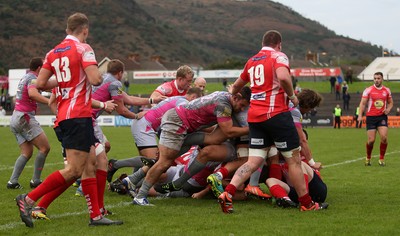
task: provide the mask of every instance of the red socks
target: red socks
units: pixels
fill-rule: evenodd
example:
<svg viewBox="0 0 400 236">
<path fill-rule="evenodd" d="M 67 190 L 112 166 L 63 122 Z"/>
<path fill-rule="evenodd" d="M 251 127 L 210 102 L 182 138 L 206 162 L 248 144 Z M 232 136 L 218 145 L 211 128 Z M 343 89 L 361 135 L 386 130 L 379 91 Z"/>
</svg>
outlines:
<svg viewBox="0 0 400 236">
<path fill-rule="evenodd" d="M 97 182 L 96 178 L 89 178 L 85 179 L 82 179 L 81 184 L 87 204 L 90 216 L 92 219 L 101 215 L 100 209 L 98 203 L 97 183 Z"/>
<path fill-rule="evenodd" d="M 281 198 L 288 197 L 288 195 L 284 188 L 279 185 L 280 184 L 276 184 L 272 186 L 269 189 L 270 193 L 276 198 Z"/>
<path fill-rule="evenodd" d="M 29 199 L 35 202 L 43 196 L 48 193 L 62 186 L 66 185 L 65 178 L 61 175 L 60 171 L 57 170 L 51 174 L 44 180 L 42 184 L 41 184 L 29 193 L 27 196 Z"/>
<path fill-rule="evenodd" d="M 222 174 L 222 179 L 227 178 L 229 173 L 227 169 L 225 167 L 221 167 L 218 171 Z"/>
<path fill-rule="evenodd" d="M 237 189 L 234 185 L 230 184 L 226 186 L 225 191 L 229 193 L 231 196 L 234 196 L 236 192 Z"/>
<path fill-rule="evenodd" d="M 385 144 L 381 142 L 380 145 L 380 160 L 383 160 L 386 152 L 387 146 L 388 144 L 387 143 Z"/>
<path fill-rule="evenodd" d="M 271 178 L 275 178 L 281 180 L 282 180 L 282 172 L 281 168 L 279 164 L 271 164 L 270 167 L 269 177 Z"/>
<path fill-rule="evenodd" d="M 312 204 L 312 200 L 309 194 L 307 192 L 306 194 L 298 198 L 299 201 L 302 206 L 304 206 L 308 207 Z"/>
<path fill-rule="evenodd" d="M 371 159 L 371 154 L 373 149 L 373 145 L 368 145 L 368 143 L 366 143 L 367 157 L 368 160 Z"/>
<path fill-rule="evenodd" d="M 104 208 L 104 195 L 106 183 L 107 175 L 107 171 L 97 169 L 96 173 L 97 185 L 98 203 L 100 209 Z"/>
</svg>

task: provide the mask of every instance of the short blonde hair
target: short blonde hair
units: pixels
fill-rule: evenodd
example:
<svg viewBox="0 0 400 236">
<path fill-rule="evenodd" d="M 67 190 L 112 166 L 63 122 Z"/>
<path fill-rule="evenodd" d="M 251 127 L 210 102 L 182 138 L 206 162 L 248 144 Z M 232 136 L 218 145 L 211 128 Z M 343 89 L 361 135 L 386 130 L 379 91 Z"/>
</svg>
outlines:
<svg viewBox="0 0 400 236">
<path fill-rule="evenodd" d="M 194 72 L 193 71 L 189 66 L 185 65 L 181 66 L 177 69 L 176 75 L 176 78 L 180 77 L 185 78 L 186 78 L 187 75 L 190 75 L 192 77 L 194 76 Z"/>
</svg>

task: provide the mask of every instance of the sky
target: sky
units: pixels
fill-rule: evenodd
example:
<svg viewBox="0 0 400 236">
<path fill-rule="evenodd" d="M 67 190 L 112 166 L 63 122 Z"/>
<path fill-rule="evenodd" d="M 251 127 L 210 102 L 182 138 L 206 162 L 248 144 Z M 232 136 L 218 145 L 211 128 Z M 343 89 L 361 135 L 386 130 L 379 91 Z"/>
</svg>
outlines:
<svg viewBox="0 0 400 236">
<path fill-rule="evenodd" d="M 308 0 L 273 0 L 289 7 L 303 16 L 312 20 L 317 21 L 337 34 L 370 43 L 374 45 L 383 46 L 400 54 L 400 27 L 397 25 L 399 21 L 398 18 L 400 11 L 400 0 Z"/>
</svg>

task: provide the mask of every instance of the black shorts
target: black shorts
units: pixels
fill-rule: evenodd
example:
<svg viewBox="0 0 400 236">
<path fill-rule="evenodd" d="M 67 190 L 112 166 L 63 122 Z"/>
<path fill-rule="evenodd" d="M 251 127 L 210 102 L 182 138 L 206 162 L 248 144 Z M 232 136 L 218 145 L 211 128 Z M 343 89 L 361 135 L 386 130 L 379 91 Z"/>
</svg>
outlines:
<svg viewBox="0 0 400 236">
<path fill-rule="evenodd" d="M 82 151 L 86 152 L 90 152 L 90 148 L 95 144 L 96 140 L 93 127 L 92 118 L 76 118 L 64 120 L 59 123 L 59 127 L 61 128 L 62 136 L 62 146 L 66 149 L 73 149 Z"/>
<path fill-rule="evenodd" d="M 315 173 L 314 174 L 313 178 L 308 184 L 308 188 L 309 194 L 311 198 L 314 202 L 319 202 L 317 203 L 325 202 L 327 195 L 327 187 L 326 185 L 319 176 Z M 298 196 L 296 190 L 291 186 L 290 185 L 290 190 L 288 195 L 291 200 L 299 204 L 298 200 Z"/>
<path fill-rule="evenodd" d="M 54 128 L 55 133 L 58 140 L 61 144 L 62 145 L 63 134 L 62 133 L 60 126 L 58 126 Z M 66 155 L 65 149 L 63 146 L 62 148 L 62 155 L 65 159 Z"/>
<path fill-rule="evenodd" d="M 382 115 L 380 116 L 367 116 L 366 119 L 366 129 L 369 130 L 375 130 L 380 126 L 384 126 L 388 127 L 388 119 L 387 115 Z"/>
<path fill-rule="evenodd" d="M 290 112 L 284 112 L 273 117 L 265 121 L 261 122 L 253 123 L 249 123 L 249 148 L 260 149 L 268 147 L 275 145 L 279 151 L 289 151 L 299 147 L 300 145 L 299 141 L 299 137 Z"/>
</svg>

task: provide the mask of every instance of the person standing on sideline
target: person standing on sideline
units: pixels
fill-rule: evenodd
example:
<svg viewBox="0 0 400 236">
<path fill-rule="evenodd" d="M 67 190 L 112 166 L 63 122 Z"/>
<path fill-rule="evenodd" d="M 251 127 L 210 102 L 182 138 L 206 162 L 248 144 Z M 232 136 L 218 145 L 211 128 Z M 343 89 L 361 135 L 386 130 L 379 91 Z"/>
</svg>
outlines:
<svg viewBox="0 0 400 236">
<path fill-rule="evenodd" d="M 336 82 L 335 85 L 335 100 L 340 100 L 340 98 L 341 84 L 338 82 Z"/>
<path fill-rule="evenodd" d="M 371 166 L 371 155 L 373 148 L 377 130 L 380 136 L 380 151 L 379 166 L 385 166 L 384 158 L 386 151 L 388 143 L 387 139 L 388 131 L 388 116 L 393 106 L 393 101 L 390 89 L 387 87 L 383 86 L 383 72 L 376 72 L 374 75 L 374 84 L 364 90 L 359 106 L 360 110 L 359 109 L 358 120 L 360 123 L 362 120 L 362 115 L 367 105 L 366 115 L 366 119 L 367 139 L 366 148 L 367 156 L 365 162 L 365 166 Z"/>
<path fill-rule="evenodd" d="M 32 178 L 30 181 L 30 187 L 33 188 L 37 187 L 42 182 L 40 178 L 45 162 L 47 156 L 50 150 L 50 146 L 46 135 L 35 117 L 37 106 L 37 102 L 47 104 L 49 99 L 41 95 L 36 86 L 36 78 L 43 64 L 43 59 L 38 57 L 30 59 L 29 72 L 23 76 L 18 85 L 15 108 L 12 115 L 10 123 L 10 128 L 17 140 L 20 150 L 20 154 L 15 163 L 11 177 L 7 184 L 7 189 L 18 189 L 23 187 L 19 183 L 19 178 L 26 164 L 32 156 L 34 146 L 38 149 L 34 165 L 34 173 Z"/>
<path fill-rule="evenodd" d="M 233 208 L 232 197 L 235 195 L 237 188 L 243 184 L 260 166 L 264 162 L 270 147 L 274 145 L 282 154 L 289 167 L 289 175 L 299 197 L 300 207 L 300 211 L 319 210 L 323 208 L 319 204 L 312 201 L 307 189 L 301 166 L 299 137 L 290 112 L 288 104 L 289 100 L 296 106 L 299 102 L 294 92 L 290 72 L 289 61 L 286 55 L 281 52 L 282 46 L 282 36 L 277 30 L 270 30 L 265 33 L 262 40 L 262 49 L 255 55 L 248 60 L 240 76 L 234 83 L 232 87 L 232 94 L 237 94 L 243 86 L 250 82 L 251 86 L 251 101 L 248 113 L 249 132 L 249 154 L 248 161 L 237 170 L 229 185 L 225 189 L 225 191 L 217 198 L 224 213 L 233 213 Z"/>
<path fill-rule="evenodd" d="M 341 119 L 342 113 L 342 109 L 341 109 L 339 104 L 337 104 L 333 111 L 334 123 L 334 128 L 338 127 L 338 129 L 340 129 Z"/>
<path fill-rule="evenodd" d="M 6 116 L 6 111 L 1 105 L 0 108 L 0 116 Z"/>
<path fill-rule="evenodd" d="M 34 227 L 31 215 L 33 205 L 44 195 L 57 189 L 65 189 L 81 177 L 82 189 L 85 195 L 90 217 L 89 225 L 94 226 L 118 224 L 122 224 L 122 221 L 112 221 L 103 216 L 98 205 L 98 199 L 96 175 L 96 158 L 94 146 L 95 140 L 91 114 L 91 86 L 101 84 L 102 80 L 93 49 L 85 43 L 89 33 L 89 21 L 86 15 L 78 12 L 68 17 L 66 33 L 68 34 L 65 39 L 47 54 L 43 66 L 38 75 L 37 84 L 37 89 L 48 90 L 58 86 L 58 91 L 61 95 L 57 101 L 57 120 L 60 128 L 62 139 L 62 145 L 65 149 L 68 162 L 68 166 L 51 174 L 36 188 L 27 194 L 17 195 L 16 200 L 21 219 L 27 227 Z M 55 79 L 49 79 L 55 74 Z"/>
</svg>

